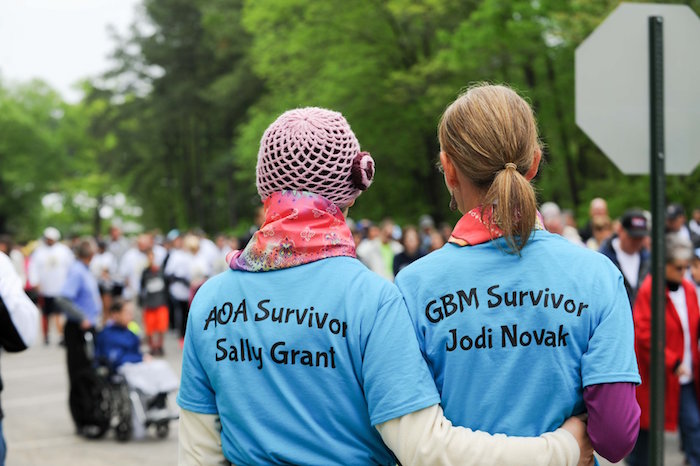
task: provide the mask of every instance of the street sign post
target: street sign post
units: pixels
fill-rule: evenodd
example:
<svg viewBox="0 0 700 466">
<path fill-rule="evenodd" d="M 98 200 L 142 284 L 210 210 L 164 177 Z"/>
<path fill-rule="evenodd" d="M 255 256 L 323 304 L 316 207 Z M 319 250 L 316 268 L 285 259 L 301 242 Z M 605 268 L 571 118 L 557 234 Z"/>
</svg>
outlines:
<svg viewBox="0 0 700 466">
<path fill-rule="evenodd" d="M 622 4 L 576 49 L 576 123 L 625 174 L 651 174 L 652 248 L 652 309 L 650 465 L 663 465 L 664 398 L 665 370 L 664 354 L 665 342 L 665 295 L 664 238 L 665 172 L 676 174 L 689 174 L 700 160 L 700 69 L 700 20 L 689 7 L 681 5 Z M 649 163 L 645 163 L 645 154 L 649 154 Z"/>
</svg>

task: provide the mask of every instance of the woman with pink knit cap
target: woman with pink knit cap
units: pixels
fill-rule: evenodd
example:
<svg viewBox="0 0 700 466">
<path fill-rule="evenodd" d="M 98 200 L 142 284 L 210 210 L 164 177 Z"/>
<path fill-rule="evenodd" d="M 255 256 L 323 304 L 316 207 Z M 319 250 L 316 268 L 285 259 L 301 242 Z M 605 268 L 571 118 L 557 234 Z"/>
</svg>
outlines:
<svg viewBox="0 0 700 466">
<path fill-rule="evenodd" d="M 357 139 L 341 114 L 320 108 L 305 108 L 285 112 L 264 132 L 258 156 L 257 187 L 265 208 L 265 221 L 244 249 L 229 254 L 230 269 L 208 280 L 195 295 L 188 318 L 178 403 L 182 409 L 180 421 L 180 464 L 254 464 L 343 465 L 406 464 L 552 464 L 576 464 L 581 455 L 579 445 L 588 453 L 583 423 L 575 418 L 567 421 L 565 428 L 533 438 L 494 436 L 451 425 L 443 416 L 433 379 L 421 353 L 402 298 L 395 286 L 372 273 L 356 259 L 353 239 L 343 217 L 358 195 L 369 187 L 374 175 L 374 160 L 360 149 Z"/>
</svg>

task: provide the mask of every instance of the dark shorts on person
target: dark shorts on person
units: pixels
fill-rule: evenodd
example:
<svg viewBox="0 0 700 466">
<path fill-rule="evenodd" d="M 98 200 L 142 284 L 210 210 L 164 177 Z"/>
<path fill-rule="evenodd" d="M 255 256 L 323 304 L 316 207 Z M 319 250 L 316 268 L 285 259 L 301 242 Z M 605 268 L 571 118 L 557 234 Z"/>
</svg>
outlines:
<svg viewBox="0 0 700 466">
<path fill-rule="evenodd" d="M 43 304 L 41 307 L 43 315 L 59 314 L 62 312 L 60 308 L 57 304 L 54 297 L 43 296 Z"/>
</svg>

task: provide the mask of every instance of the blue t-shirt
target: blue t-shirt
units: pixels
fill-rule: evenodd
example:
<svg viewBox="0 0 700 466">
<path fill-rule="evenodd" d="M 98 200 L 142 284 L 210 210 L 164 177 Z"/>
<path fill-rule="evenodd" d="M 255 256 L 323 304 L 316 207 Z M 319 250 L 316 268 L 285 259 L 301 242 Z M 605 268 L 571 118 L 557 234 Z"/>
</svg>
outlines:
<svg viewBox="0 0 700 466">
<path fill-rule="evenodd" d="M 220 415 L 222 426 L 222 448 L 227 459 L 238 465 L 265 464 L 346 465 L 395 464 L 395 460 L 373 426 L 438 403 L 439 398 L 429 371 L 421 354 L 403 299 L 394 285 L 380 278 L 354 258 L 334 257 L 291 268 L 267 272 L 226 271 L 208 280 L 199 290 L 192 304 L 188 320 L 178 404 L 183 408 L 198 413 Z"/>
<path fill-rule="evenodd" d="M 450 244 L 408 266 L 395 279 L 404 296 L 422 349 L 440 392 L 445 416 L 455 424 L 489 432 L 523 436 L 535 436 L 557 429 L 569 416 L 585 411 L 582 395 L 584 386 L 613 382 L 640 382 L 636 364 L 631 311 L 620 271 L 603 255 L 572 244 L 560 236 L 538 230 L 519 256 L 505 253 L 504 239 L 466 247 Z"/>
</svg>

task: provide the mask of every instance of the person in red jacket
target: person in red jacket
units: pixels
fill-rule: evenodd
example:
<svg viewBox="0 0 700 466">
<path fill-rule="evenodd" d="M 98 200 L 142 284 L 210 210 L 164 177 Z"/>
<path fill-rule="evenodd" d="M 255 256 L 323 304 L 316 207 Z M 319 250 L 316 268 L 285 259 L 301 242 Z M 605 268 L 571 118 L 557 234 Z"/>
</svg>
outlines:
<svg viewBox="0 0 700 466">
<path fill-rule="evenodd" d="M 688 463 L 692 466 L 700 466 L 700 410 L 698 402 L 700 398 L 700 354 L 698 350 L 698 333 L 700 322 L 700 313 L 695 285 L 683 277 L 689 266 L 693 254 L 691 242 L 673 233 L 666 236 L 666 295 L 665 318 L 666 331 L 665 352 L 665 429 L 671 431 L 680 430 L 681 441 Z M 636 394 L 641 410 L 640 434 L 634 450 L 628 459 L 628 463 L 636 466 L 648 464 L 650 412 L 650 377 L 651 313 L 652 278 L 650 274 L 644 281 L 637 296 L 633 310 L 635 329 L 635 346 L 642 383 L 637 389 Z"/>
</svg>

